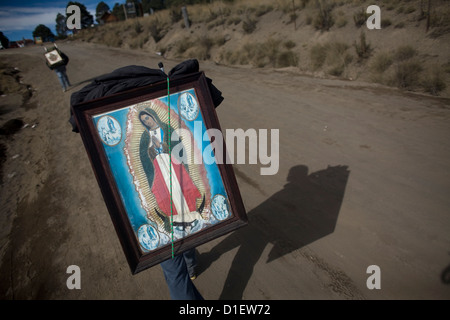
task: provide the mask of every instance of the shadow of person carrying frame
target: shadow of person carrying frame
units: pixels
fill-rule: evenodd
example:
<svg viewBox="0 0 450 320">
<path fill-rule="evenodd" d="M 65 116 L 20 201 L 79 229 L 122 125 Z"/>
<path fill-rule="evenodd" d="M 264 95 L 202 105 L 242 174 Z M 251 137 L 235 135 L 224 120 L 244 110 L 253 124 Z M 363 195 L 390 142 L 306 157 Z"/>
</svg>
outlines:
<svg viewBox="0 0 450 320">
<path fill-rule="evenodd" d="M 229 235 L 208 252 L 199 255 L 200 272 L 208 267 L 224 253 L 239 247 L 228 273 L 220 299 L 242 299 L 244 291 L 251 277 L 254 268 L 268 244 L 273 245 L 266 262 L 270 262 L 330 234 L 334 231 L 350 171 L 347 166 L 334 166 L 309 174 L 307 166 L 299 165 L 291 168 L 287 178 L 287 183 L 283 189 L 273 195 L 248 213 L 249 225 Z"/>
</svg>

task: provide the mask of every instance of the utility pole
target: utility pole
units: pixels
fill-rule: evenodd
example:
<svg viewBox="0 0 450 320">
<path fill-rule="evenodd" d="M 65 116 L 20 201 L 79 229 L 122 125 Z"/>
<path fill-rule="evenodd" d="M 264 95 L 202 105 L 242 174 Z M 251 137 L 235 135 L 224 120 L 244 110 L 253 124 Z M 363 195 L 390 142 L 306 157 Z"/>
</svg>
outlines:
<svg viewBox="0 0 450 320">
<path fill-rule="evenodd" d="M 296 17 L 297 19 L 296 15 L 295 2 L 296 1 L 292 0 L 293 10 L 293 14 L 292 16 L 294 20 L 294 30 L 296 30 Z"/>
<path fill-rule="evenodd" d="M 184 5 L 181 9 L 184 20 L 185 26 L 188 30 L 190 28 L 189 19 L 186 7 Z"/>
<path fill-rule="evenodd" d="M 427 20 L 426 32 L 428 32 L 430 25 L 431 8 L 431 0 L 428 0 L 428 5 Z"/>
<path fill-rule="evenodd" d="M 124 12 L 125 16 L 125 20 L 129 19 L 128 18 L 127 15 L 127 11 L 125 7 L 125 4 L 122 4 L 122 5 Z"/>
</svg>

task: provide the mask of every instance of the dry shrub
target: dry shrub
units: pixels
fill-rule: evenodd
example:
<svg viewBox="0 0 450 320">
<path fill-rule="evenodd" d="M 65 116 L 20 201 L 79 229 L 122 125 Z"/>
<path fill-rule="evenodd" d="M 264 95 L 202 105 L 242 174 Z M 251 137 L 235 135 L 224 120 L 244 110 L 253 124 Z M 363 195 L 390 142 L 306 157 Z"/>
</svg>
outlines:
<svg viewBox="0 0 450 320">
<path fill-rule="evenodd" d="M 276 66 L 280 68 L 294 66 L 298 66 L 298 59 L 297 55 L 293 52 L 289 50 L 285 50 L 287 51 L 280 52 L 277 57 Z"/>
<path fill-rule="evenodd" d="M 100 38 L 100 42 L 108 46 L 113 47 L 120 47 L 122 44 L 122 40 L 121 36 L 119 32 L 106 32 L 103 37 Z"/>
<path fill-rule="evenodd" d="M 326 45 L 318 44 L 316 44 L 311 48 L 310 53 L 310 58 L 312 66 L 314 70 L 318 69 L 323 66 L 327 56 L 327 51 L 328 49 Z"/>
<path fill-rule="evenodd" d="M 384 53 L 380 53 L 376 56 L 374 58 L 371 65 L 371 70 L 376 73 L 380 74 L 385 72 L 391 66 L 394 61 L 391 54 L 383 52 Z"/>
<path fill-rule="evenodd" d="M 365 33 L 361 31 L 359 42 L 354 41 L 354 45 L 356 52 L 356 53 L 360 60 L 366 59 L 369 58 L 373 50 L 371 46 L 366 40 Z"/>
<path fill-rule="evenodd" d="M 260 68 L 268 66 L 279 68 L 298 65 L 298 59 L 295 53 L 288 49 L 282 49 L 282 41 L 277 39 L 270 38 L 264 42 L 259 43 L 253 42 L 244 44 L 241 49 L 233 52 L 228 51 L 222 55 L 222 58 L 230 64 L 239 64 L 243 65 L 250 64 L 256 67 Z M 288 43 L 287 46 L 292 45 Z"/>
<path fill-rule="evenodd" d="M 318 8 L 318 12 L 315 18 L 314 17 L 313 25 L 317 30 L 324 31 L 329 31 L 329 30 L 334 24 L 334 18 L 332 14 L 332 9 L 333 11 L 334 4 L 324 0 L 320 0 L 317 2 Z"/>
<path fill-rule="evenodd" d="M 341 76 L 344 72 L 349 64 L 353 61 L 353 57 L 351 54 L 347 52 L 350 46 L 341 42 L 331 42 L 328 47 L 328 52 L 326 62 L 329 67 L 328 73 L 334 76 Z"/>
<path fill-rule="evenodd" d="M 401 62 L 397 64 L 395 73 L 392 80 L 393 84 L 399 88 L 411 90 L 417 87 L 419 83 L 419 76 L 423 69 L 421 65 L 418 61 L 412 60 Z"/>
<path fill-rule="evenodd" d="M 178 57 L 183 57 L 187 51 L 195 45 L 193 41 L 189 38 L 185 38 L 185 39 L 177 41 L 175 44 L 175 55 Z"/>
<path fill-rule="evenodd" d="M 366 11 L 365 8 L 361 8 L 358 12 L 356 12 L 353 16 L 354 23 L 357 28 L 359 28 L 365 24 L 369 16 Z"/>
<path fill-rule="evenodd" d="M 213 46 L 215 45 L 215 41 L 211 38 L 204 34 L 193 39 L 189 38 L 184 39 L 176 42 L 175 47 L 175 55 L 179 58 L 183 58 L 192 57 L 201 60 L 208 60 L 210 57 L 210 52 Z"/>
<path fill-rule="evenodd" d="M 209 37 L 205 35 L 201 35 L 203 36 L 199 36 L 195 42 L 196 43 L 195 50 L 195 55 L 198 59 L 202 60 L 206 60 L 210 58 L 210 51 L 214 44 L 214 41 Z"/>
<path fill-rule="evenodd" d="M 164 31 L 164 30 L 160 21 L 156 18 L 157 19 L 153 19 L 149 24 L 149 32 L 153 39 L 154 39 L 155 43 L 157 43 L 165 36 Z"/>
<path fill-rule="evenodd" d="M 398 47 L 394 54 L 394 59 L 399 62 L 405 61 L 414 57 L 418 54 L 417 53 L 416 49 L 415 49 L 409 45 L 404 45 L 406 46 L 402 46 Z"/>
<path fill-rule="evenodd" d="M 257 20 L 250 17 L 247 17 L 243 22 L 242 28 L 243 28 L 244 33 L 249 34 L 253 33 L 256 29 L 257 22 L 258 22 Z"/>
<path fill-rule="evenodd" d="M 443 91 L 446 87 L 445 79 L 445 75 L 441 68 L 438 66 L 432 66 L 431 69 L 427 71 L 425 75 L 420 82 L 421 85 L 425 92 L 429 93 L 433 95 L 439 95 L 439 92 Z"/>
<path fill-rule="evenodd" d="M 129 42 L 130 48 L 135 49 L 142 49 L 144 45 L 149 39 L 149 35 L 146 33 L 142 33 L 137 36 L 130 39 Z"/>
<path fill-rule="evenodd" d="M 317 70 L 325 66 L 328 73 L 334 76 L 341 76 L 344 72 L 347 67 L 351 62 L 353 60 L 353 56 L 348 52 L 349 47 L 346 43 L 338 42 L 332 42 L 324 44 L 316 44 L 311 48 L 310 53 L 311 63 L 313 70 Z"/>
</svg>

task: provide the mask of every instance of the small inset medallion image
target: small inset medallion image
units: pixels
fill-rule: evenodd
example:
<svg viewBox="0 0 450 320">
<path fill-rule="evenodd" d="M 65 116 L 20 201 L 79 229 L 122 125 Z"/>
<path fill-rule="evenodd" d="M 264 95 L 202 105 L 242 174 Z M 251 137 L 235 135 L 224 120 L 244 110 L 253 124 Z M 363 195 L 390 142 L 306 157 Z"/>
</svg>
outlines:
<svg viewBox="0 0 450 320">
<path fill-rule="evenodd" d="M 121 140 L 122 134 L 122 130 L 120 125 L 117 120 L 110 116 L 107 115 L 100 118 L 97 124 L 97 128 L 99 135 L 101 139 L 106 145 L 110 146 L 114 146 L 118 144 Z"/>
<path fill-rule="evenodd" d="M 199 111 L 199 106 L 197 101 L 195 97 L 191 94 L 187 92 L 185 92 L 180 95 L 178 103 L 179 109 L 182 117 L 188 121 L 192 121 L 196 119 L 198 115 Z"/>
<path fill-rule="evenodd" d="M 213 198 L 211 202 L 211 208 L 212 212 L 216 219 L 220 220 L 224 220 L 228 218 L 230 214 L 230 212 L 228 202 L 226 198 L 222 195 L 218 194 L 213 197 Z"/>
<path fill-rule="evenodd" d="M 138 231 L 138 239 L 140 244 L 144 249 L 149 251 L 153 250 L 157 248 L 159 244 L 159 237 L 158 233 L 154 227 L 148 224 L 145 224 L 140 227 Z"/>
</svg>

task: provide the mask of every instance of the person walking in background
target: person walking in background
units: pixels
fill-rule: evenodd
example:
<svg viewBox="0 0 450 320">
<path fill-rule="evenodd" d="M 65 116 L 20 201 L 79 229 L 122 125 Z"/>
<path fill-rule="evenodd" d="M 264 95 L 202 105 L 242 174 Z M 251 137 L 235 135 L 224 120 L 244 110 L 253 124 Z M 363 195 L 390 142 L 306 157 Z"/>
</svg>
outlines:
<svg viewBox="0 0 450 320">
<path fill-rule="evenodd" d="M 69 57 L 57 48 L 56 44 L 53 45 L 55 46 L 49 49 L 45 48 L 46 54 L 45 52 L 46 63 L 48 67 L 52 70 L 54 70 L 59 80 L 64 93 L 71 85 L 68 78 L 66 71 L 66 67 L 69 61 Z"/>
</svg>

